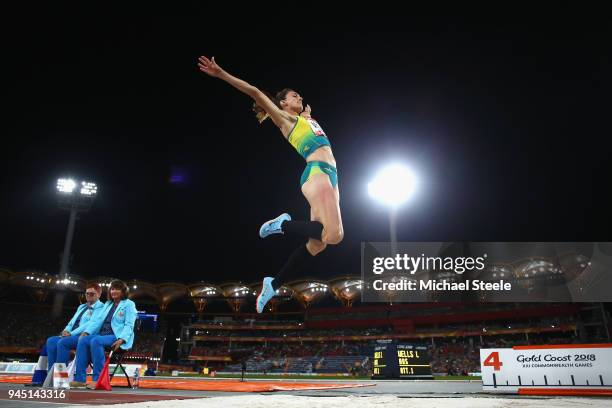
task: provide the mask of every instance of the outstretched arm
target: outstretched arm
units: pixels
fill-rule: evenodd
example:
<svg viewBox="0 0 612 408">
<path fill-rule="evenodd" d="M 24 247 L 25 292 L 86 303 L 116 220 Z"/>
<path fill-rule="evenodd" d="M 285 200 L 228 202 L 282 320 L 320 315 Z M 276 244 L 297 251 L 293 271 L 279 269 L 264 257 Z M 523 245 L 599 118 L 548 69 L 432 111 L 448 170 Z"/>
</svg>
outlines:
<svg viewBox="0 0 612 408">
<path fill-rule="evenodd" d="M 268 113 L 273 121 L 286 137 L 295 124 L 295 118 L 291 117 L 288 113 L 278 108 L 265 94 L 255 87 L 245 81 L 231 75 L 221 68 L 216 62 L 214 56 L 210 59 L 202 55 L 199 59 L 198 66 L 201 71 L 212 77 L 218 78 L 230 84 L 235 88 L 249 96 L 263 109 Z"/>
</svg>

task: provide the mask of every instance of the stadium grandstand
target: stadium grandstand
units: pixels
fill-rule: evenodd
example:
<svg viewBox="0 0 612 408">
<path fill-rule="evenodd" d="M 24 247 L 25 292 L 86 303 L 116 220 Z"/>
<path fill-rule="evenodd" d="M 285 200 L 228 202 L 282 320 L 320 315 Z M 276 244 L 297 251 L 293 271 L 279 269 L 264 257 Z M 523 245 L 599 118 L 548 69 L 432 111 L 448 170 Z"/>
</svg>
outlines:
<svg viewBox="0 0 612 408">
<path fill-rule="evenodd" d="M 373 347 L 379 340 L 394 339 L 402 342 L 427 346 L 431 359 L 432 370 L 435 375 L 477 375 L 480 369 L 479 352 L 480 347 L 507 347 L 518 345 L 609 342 L 609 305 L 600 303 L 360 303 L 361 290 L 367 283 L 354 276 L 341 276 L 328 281 L 306 280 L 292 282 L 280 288 L 264 314 L 254 313 L 254 301 L 261 285 L 237 282 L 213 283 L 199 282 L 188 284 L 177 282 L 154 283 L 137 280 L 128 281 L 130 298 L 135 301 L 139 313 L 134 346 L 126 356 L 133 361 L 148 364 L 159 372 L 176 370 L 192 372 L 238 373 L 244 367 L 248 373 L 277 374 L 351 375 L 364 377 L 371 376 Z M 78 304 L 84 302 L 83 295 L 86 284 L 93 281 L 102 285 L 102 300 L 106 300 L 106 288 L 113 278 L 107 276 L 87 279 L 74 275 L 67 282 L 59 281 L 55 276 L 39 271 L 14 271 L 0 267 L 0 302 L 5 313 L 0 314 L 0 323 L 3 328 L 0 338 L 0 355 L 3 361 L 35 361 L 45 338 L 60 332 Z M 59 293 L 64 302 L 61 312 L 54 312 L 53 304 Z"/>
</svg>

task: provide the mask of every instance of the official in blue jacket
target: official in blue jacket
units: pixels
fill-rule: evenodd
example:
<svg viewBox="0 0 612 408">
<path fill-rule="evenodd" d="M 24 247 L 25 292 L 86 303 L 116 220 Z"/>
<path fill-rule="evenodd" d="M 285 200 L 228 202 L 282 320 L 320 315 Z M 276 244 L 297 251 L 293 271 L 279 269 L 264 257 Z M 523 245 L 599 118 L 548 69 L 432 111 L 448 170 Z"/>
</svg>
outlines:
<svg viewBox="0 0 612 408">
<path fill-rule="evenodd" d="M 90 321 L 82 334 L 77 347 L 77 359 L 74 380 L 70 385 L 71 388 L 83 388 L 86 384 L 86 370 L 89 362 L 93 360 L 93 381 L 97 381 L 105 361 L 104 347 L 110 346 L 113 350 L 121 349 L 127 350 L 132 347 L 134 339 L 134 328 L 137 317 L 136 303 L 128 299 L 128 286 L 120 280 L 114 280 L 109 287 L 109 299 L 104 305 L 102 311 L 98 314 L 96 319 Z"/>
<path fill-rule="evenodd" d="M 82 333 L 89 322 L 103 309 L 104 305 L 99 299 L 101 294 L 101 287 L 96 283 L 90 283 L 86 289 L 86 303 L 80 305 L 72 318 L 65 327 L 60 336 L 53 336 L 48 338 L 46 343 L 48 358 L 48 369 L 50 370 L 55 362 L 68 364 L 69 359 L 69 354 L 71 349 L 76 349 L 80 334 Z"/>
</svg>

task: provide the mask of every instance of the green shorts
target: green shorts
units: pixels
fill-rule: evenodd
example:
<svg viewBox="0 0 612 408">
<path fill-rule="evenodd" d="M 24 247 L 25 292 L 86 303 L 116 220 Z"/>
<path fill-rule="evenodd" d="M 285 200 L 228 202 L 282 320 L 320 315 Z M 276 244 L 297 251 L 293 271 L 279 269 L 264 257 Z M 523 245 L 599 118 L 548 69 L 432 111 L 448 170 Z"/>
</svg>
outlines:
<svg viewBox="0 0 612 408">
<path fill-rule="evenodd" d="M 307 163 L 306 167 L 302 174 L 300 182 L 301 186 L 308 181 L 311 176 L 315 174 L 327 174 L 330 180 L 332 187 L 336 188 L 337 182 L 337 172 L 336 168 L 328 163 L 320 161 L 312 161 Z"/>
</svg>

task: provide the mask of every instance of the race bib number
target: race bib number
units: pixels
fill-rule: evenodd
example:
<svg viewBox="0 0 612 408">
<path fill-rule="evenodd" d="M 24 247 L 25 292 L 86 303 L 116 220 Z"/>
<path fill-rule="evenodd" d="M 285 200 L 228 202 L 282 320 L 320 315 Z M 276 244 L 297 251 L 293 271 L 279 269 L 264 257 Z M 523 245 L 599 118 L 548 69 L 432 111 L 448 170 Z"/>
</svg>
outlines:
<svg viewBox="0 0 612 408">
<path fill-rule="evenodd" d="M 312 130 L 316 136 L 326 136 L 323 130 L 317 122 L 313 119 L 308 119 L 308 122 Z"/>
</svg>

